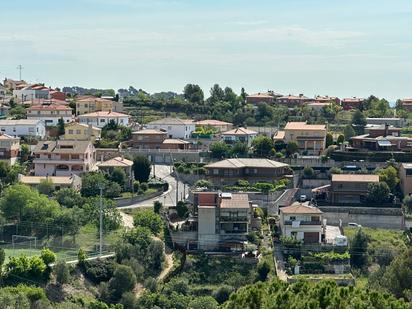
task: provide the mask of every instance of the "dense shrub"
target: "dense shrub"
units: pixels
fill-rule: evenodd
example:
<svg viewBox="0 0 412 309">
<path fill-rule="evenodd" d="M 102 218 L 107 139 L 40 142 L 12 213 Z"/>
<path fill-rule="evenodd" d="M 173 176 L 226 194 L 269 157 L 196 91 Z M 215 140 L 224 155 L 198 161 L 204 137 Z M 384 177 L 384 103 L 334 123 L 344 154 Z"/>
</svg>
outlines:
<svg viewBox="0 0 412 309">
<path fill-rule="evenodd" d="M 98 259 L 94 260 L 84 261 L 84 268 L 86 277 L 93 282 L 97 284 L 103 281 L 108 281 L 113 275 L 115 268 L 116 265 L 114 261 L 110 259 Z"/>
</svg>

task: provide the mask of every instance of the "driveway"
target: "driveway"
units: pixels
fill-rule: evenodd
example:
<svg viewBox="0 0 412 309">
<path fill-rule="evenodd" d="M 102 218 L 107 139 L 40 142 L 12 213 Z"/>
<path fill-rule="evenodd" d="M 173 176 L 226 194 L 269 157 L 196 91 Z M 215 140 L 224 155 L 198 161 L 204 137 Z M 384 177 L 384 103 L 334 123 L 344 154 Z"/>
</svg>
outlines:
<svg viewBox="0 0 412 309">
<path fill-rule="evenodd" d="M 140 207 L 144 207 L 153 206 L 154 201 L 160 201 L 164 206 L 168 207 L 172 206 L 176 206 L 176 196 L 177 184 L 176 179 L 171 174 L 172 166 L 168 165 L 157 165 L 159 164 L 153 166 L 151 175 L 162 179 L 168 182 L 169 186 L 169 189 L 161 195 L 156 197 L 141 201 L 131 205 L 120 207 L 117 209 L 131 209 Z M 186 184 L 185 192 L 183 192 L 184 188 L 184 184 L 180 181 L 178 182 L 179 196 L 179 200 L 184 198 L 189 192 L 189 188 Z"/>
</svg>

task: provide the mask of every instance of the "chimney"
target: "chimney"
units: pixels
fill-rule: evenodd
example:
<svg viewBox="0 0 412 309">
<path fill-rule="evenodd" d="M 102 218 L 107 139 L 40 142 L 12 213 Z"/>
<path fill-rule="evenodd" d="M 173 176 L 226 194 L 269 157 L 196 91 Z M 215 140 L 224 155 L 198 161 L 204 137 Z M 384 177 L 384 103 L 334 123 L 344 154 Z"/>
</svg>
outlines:
<svg viewBox="0 0 412 309">
<path fill-rule="evenodd" d="M 385 123 L 384 136 L 385 137 L 387 137 L 389 129 L 389 124 L 387 123 Z"/>
</svg>

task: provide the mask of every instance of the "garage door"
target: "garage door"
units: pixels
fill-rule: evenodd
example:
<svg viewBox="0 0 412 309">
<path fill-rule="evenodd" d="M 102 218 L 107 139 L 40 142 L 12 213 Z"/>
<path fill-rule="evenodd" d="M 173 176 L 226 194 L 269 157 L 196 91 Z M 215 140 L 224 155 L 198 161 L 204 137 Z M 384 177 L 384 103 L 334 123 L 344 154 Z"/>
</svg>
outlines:
<svg viewBox="0 0 412 309">
<path fill-rule="evenodd" d="M 319 233 L 317 232 L 304 232 L 304 242 L 305 244 L 312 243 L 318 243 L 319 241 Z"/>
</svg>

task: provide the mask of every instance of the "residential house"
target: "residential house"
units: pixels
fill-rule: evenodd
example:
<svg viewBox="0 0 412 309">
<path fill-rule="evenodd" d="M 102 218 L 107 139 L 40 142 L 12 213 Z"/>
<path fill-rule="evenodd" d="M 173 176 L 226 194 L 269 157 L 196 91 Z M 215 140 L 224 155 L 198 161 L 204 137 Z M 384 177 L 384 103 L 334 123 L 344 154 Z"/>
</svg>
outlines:
<svg viewBox="0 0 412 309">
<path fill-rule="evenodd" d="M 216 120 L 210 119 L 206 119 L 208 120 L 203 120 L 195 122 L 196 128 L 203 127 L 210 127 L 214 129 L 218 132 L 223 132 L 228 131 L 232 129 L 233 125 L 232 123 Z"/>
<path fill-rule="evenodd" d="M 250 148 L 252 141 L 257 137 L 258 133 L 255 131 L 241 127 L 228 131 L 227 131 L 221 134 L 221 137 L 224 142 L 228 144 L 233 144 L 238 143 L 238 142 L 247 144 Z"/>
<path fill-rule="evenodd" d="M 32 85 L 28 85 L 20 89 L 18 88 L 14 90 L 13 91 L 13 96 L 18 102 L 22 102 L 31 100 L 42 99 L 50 99 L 50 88 L 47 87 L 42 84 L 34 84 Z"/>
<path fill-rule="evenodd" d="M 280 227 L 282 235 L 300 240 L 305 244 L 313 244 L 322 242 L 322 235 L 324 234 L 323 213 L 319 208 L 313 206 L 309 206 L 308 202 L 302 203 L 295 202 L 291 205 L 286 207 L 282 207 L 279 209 L 280 217 Z"/>
<path fill-rule="evenodd" d="M 26 81 L 22 80 L 19 81 L 6 78 L 5 79 L 3 83 L 4 86 L 7 90 L 12 91 L 17 89 L 20 88 L 20 89 L 25 87 L 28 85 Z"/>
<path fill-rule="evenodd" d="M 220 186 L 223 185 L 229 185 L 234 184 L 240 180 L 246 180 L 252 183 L 263 181 L 268 181 L 272 182 L 287 177 L 291 177 L 292 172 L 291 171 L 288 164 L 283 163 L 267 159 L 245 158 L 235 158 L 231 159 L 228 159 L 205 165 L 206 173 L 206 178 L 213 183 Z"/>
<path fill-rule="evenodd" d="M 330 106 L 333 103 L 327 102 L 313 102 L 305 104 L 310 108 L 318 112 L 321 112 L 323 108 Z"/>
<path fill-rule="evenodd" d="M 98 111 L 93 113 L 83 114 L 78 116 L 79 122 L 82 124 L 90 124 L 98 128 L 102 128 L 112 121 L 118 125 L 125 126 L 129 126 L 129 122 L 130 116 L 126 114 L 116 112 L 108 111 Z"/>
<path fill-rule="evenodd" d="M 193 213 L 178 232 L 171 232 L 173 242 L 192 250 L 222 251 L 226 252 L 235 251 L 244 251 L 247 240 L 248 233 L 255 229 L 256 223 L 261 218 L 254 218 L 253 209 L 246 193 L 199 192 L 195 192 L 193 198 Z"/>
<path fill-rule="evenodd" d="M 401 163 L 399 169 L 400 187 L 402 192 L 404 196 L 412 195 L 412 163 Z"/>
<path fill-rule="evenodd" d="M 179 139 L 189 139 L 196 128 L 196 122 L 190 119 L 168 118 L 165 118 L 148 123 L 146 127 L 149 129 L 160 130 L 167 132 L 168 138 Z"/>
<path fill-rule="evenodd" d="M 36 105 L 32 106 L 27 109 L 27 119 L 37 120 L 41 120 L 45 123 L 46 127 L 49 126 L 57 126 L 60 119 L 63 119 L 64 123 L 69 123 L 73 121 L 72 109 L 67 106 L 55 104 L 45 104 L 43 105 Z"/>
<path fill-rule="evenodd" d="M 126 183 L 127 188 L 128 187 L 132 187 L 131 186 L 133 182 L 133 161 L 126 159 L 122 157 L 117 157 L 98 163 L 97 164 L 97 168 L 101 171 L 108 174 L 111 174 L 115 168 L 119 168 L 123 170 L 125 173 L 127 178 Z"/>
<path fill-rule="evenodd" d="M 45 137 L 46 133 L 45 123 L 41 120 L 35 119 L 21 119 L 17 120 L 0 120 L 0 131 L 1 133 L 16 137 L 26 137 L 30 136 L 34 137 L 43 138 Z"/>
<path fill-rule="evenodd" d="M 330 192 L 330 199 L 331 203 L 337 203 L 341 204 L 348 203 L 360 203 L 366 200 L 368 192 L 368 188 L 369 184 L 374 183 L 379 183 L 379 175 L 367 174 L 333 174 L 332 177 Z"/>
<path fill-rule="evenodd" d="M 273 92 L 274 91 L 269 91 L 267 92 L 261 92 L 253 94 L 246 96 L 246 101 L 247 103 L 257 105 L 255 104 L 264 103 L 271 104 L 275 103 L 276 99 L 277 98 L 282 96 L 281 94 Z"/>
<path fill-rule="evenodd" d="M 412 151 L 412 138 L 408 137 L 404 137 L 400 136 L 401 129 L 386 124 L 381 126 L 369 126 L 365 128 L 366 134 L 355 136 L 351 138 L 351 144 L 353 148 L 361 150 L 374 151 Z"/>
<path fill-rule="evenodd" d="M 65 133 L 63 137 L 64 139 L 73 140 L 89 140 L 93 142 L 97 139 L 100 139 L 101 135 L 101 129 L 93 126 L 90 124 L 88 125 L 75 122 L 71 122 L 71 123 L 65 125 Z"/>
<path fill-rule="evenodd" d="M 66 99 L 66 94 L 63 92 L 58 90 L 52 89 L 50 89 L 49 94 L 51 100 L 65 101 Z"/>
<path fill-rule="evenodd" d="M 302 94 L 299 94 L 299 96 L 291 95 L 289 93 L 289 95 L 276 98 L 276 103 L 283 105 L 289 108 L 300 106 L 308 102 L 310 102 L 314 100 L 307 97 Z"/>
<path fill-rule="evenodd" d="M 89 96 L 84 96 L 86 97 L 81 97 L 76 99 L 76 113 L 77 117 L 79 115 L 88 114 L 100 111 L 107 112 L 112 112 L 113 110 L 113 102 L 112 100 L 102 99 L 97 97 Z"/>
<path fill-rule="evenodd" d="M 171 139 L 167 138 L 167 133 L 163 131 L 150 129 L 143 129 L 143 130 L 132 132 L 132 141 L 131 143 L 134 148 L 141 149 L 178 149 L 185 150 L 190 148 L 190 142 L 179 139 Z"/>
<path fill-rule="evenodd" d="M 353 98 L 345 98 L 341 100 L 341 105 L 344 111 L 345 110 L 360 109 L 365 101 L 365 99 L 363 98 L 351 97 Z"/>
<path fill-rule="evenodd" d="M 23 184 L 33 187 L 37 188 L 42 182 L 47 181 L 51 182 L 55 191 L 62 189 L 69 188 L 73 189 L 80 192 L 81 188 L 82 182 L 80 177 L 74 174 L 67 176 L 27 176 L 20 174 L 18 176 L 18 181 Z"/>
<path fill-rule="evenodd" d="M 35 176 L 66 176 L 74 174 L 79 175 L 85 172 L 94 171 L 96 168 L 96 151 L 91 141 L 58 140 L 54 141 L 39 141 L 33 152 L 35 157 L 33 161 L 34 167 L 34 172 Z"/>
<path fill-rule="evenodd" d="M 1 133 L 3 134 L 0 134 L 0 161 L 2 161 L 6 162 L 10 165 L 14 165 L 17 161 L 20 147 L 20 139 L 19 137 L 15 137 L 5 134 Z"/>
<path fill-rule="evenodd" d="M 288 122 L 284 129 L 278 132 L 274 137 L 275 140 L 281 140 L 287 143 L 293 142 L 297 143 L 298 147 L 301 152 L 305 152 L 312 155 L 320 155 L 325 148 L 326 142 L 326 136 L 327 132 L 326 125 L 320 124 L 308 124 L 305 122 Z"/>
<path fill-rule="evenodd" d="M 337 97 L 331 96 L 325 95 L 327 96 L 321 96 L 317 95 L 316 97 L 315 95 L 314 103 L 333 103 L 339 105 L 340 105 L 341 100 Z"/>
<path fill-rule="evenodd" d="M 403 118 L 373 118 L 367 117 L 366 120 L 367 125 L 385 125 L 385 124 L 396 127 L 402 127 L 404 122 L 402 119 Z"/>
<path fill-rule="evenodd" d="M 405 99 L 400 99 L 399 102 L 402 107 L 407 110 L 407 111 L 412 112 L 412 98 L 403 98 Z"/>
</svg>

